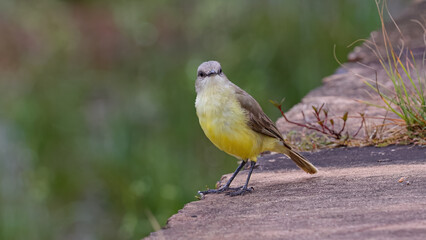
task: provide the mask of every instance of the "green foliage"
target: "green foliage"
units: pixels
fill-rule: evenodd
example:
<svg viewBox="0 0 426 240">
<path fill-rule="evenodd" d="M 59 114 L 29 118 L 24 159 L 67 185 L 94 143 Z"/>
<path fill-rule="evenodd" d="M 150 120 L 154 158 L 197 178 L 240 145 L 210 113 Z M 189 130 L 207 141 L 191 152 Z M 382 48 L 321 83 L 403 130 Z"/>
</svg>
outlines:
<svg viewBox="0 0 426 240">
<path fill-rule="evenodd" d="M 64 1 L 46 0 L 31 4 L 26 1 L 0 1 L 0 115 L 0 239 L 139 239 L 165 223 L 167 219 L 186 203 L 194 199 L 194 194 L 208 183 L 211 188 L 223 173 L 233 171 L 237 163 L 233 158 L 217 150 L 204 136 L 198 124 L 194 109 L 196 68 L 203 61 L 214 59 L 220 61 L 228 77 L 255 97 L 274 120 L 279 116 L 265 100 L 277 96 L 286 96 L 289 108 L 337 67 L 332 55 L 333 44 L 341 48 L 378 27 L 374 3 L 367 2 L 333 0 L 321 1 L 150 1 Z M 350 49 L 338 56 L 344 58 Z"/>
<path fill-rule="evenodd" d="M 283 99 L 280 103 L 274 101 L 270 101 L 274 106 L 278 108 L 285 120 L 289 123 L 306 129 L 313 130 L 312 134 L 296 133 L 292 133 L 287 136 L 287 141 L 295 143 L 300 150 L 309 150 L 324 147 L 345 145 L 343 146 L 351 146 L 374 145 L 379 147 L 391 144 L 424 144 L 426 135 L 426 109 L 424 88 L 426 87 L 426 72 L 419 70 L 424 68 L 426 54 L 424 51 L 421 65 L 417 64 L 412 50 L 404 47 L 404 37 L 398 26 L 391 16 L 388 8 L 387 1 L 383 1 L 375 0 L 382 29 L 382 33 L 379 38 L 383 39 L 384 46 L 380 48 L 376 42 L 382 39 L 365 40 L 365 44 L 377 58 L 384 70 L 388 78 L 392 82 L 393 89 L 388 89 L 383 84 L 378 84 L 377 73 L 375 81 L 371 80 L 364 80 L 364 83 L 376 92 L 384 102 L 384 106 L 371 103 L 367 101 L 359 101 L 373 106 L 387 110 L 386 115 L 378 117 L 383 119 L 383 125 L 374 126 L 372 132 L 367 127 L 365 119 L 365 114 L 360 113 L 361 124 L 357 131 L 352 135 L 347 132 L 343 135 L 348 117 L 348 111 L 340 118 L 343 122 L 340 132 L 335 130 L 335 123 L 333 119 L 328 119 L 328 111 L 323 108 L 324 104 L 319 107 L 312 106 L 314 118 L 317 120 L 313 122 L 307 122 L 306 120 L 302 123 L 292 121 L 286 117 L 282 108 Z M 388 17 L 400 34 L 402 45 L 397 47 L 401 50 L 397 53 L 392 45 L 396 43 L 390 40 L 387 27 L 385 24 L 384 15 L 385 9 Z M 387 112 L 392 112 L 402 119 L 402 125 L 400 119 L 387 119 Z M 355 138 L 363 127 L 366 137 L 362 139 Z M 417 20 L 412 20 L 424 29 L 426 28 Z M 404 127 L 407 131 L 401 131 L 400 125 Z M 386 124 L 392 126 L 391 128 L 385 128 Z M 335 57 L 337 62 L 342 65 L 340 61 Z M 386 120 L 390 120 L 390 122 L 385 124 Z M 305 119 L 303 110 L 302 114 Z M 405 59 L 401 56 L 405 55 Z"/>
<path fill-rule="evenodd" d="M 424 89 L 426 88 L 426 73 L 419 71 L 420 65 L 416 64 L 415 58 L 411 50 L 403 47 L 400 52 L 396 52 L 387 32 L 384 21 L 384 10 L 388 8 L 385 2 L 380 3 L 376 1 L 382 26 L 382 36 L 384 40 L 385 51 L 385 55 L 381 54 L 377 45 L 373 42 L 368 42 L 370 49 L 374 52 L 386 73 L 393 86 L 393 89 L 387 89 L 377 83 L 377 78 L 375 84 L 365 81 L 365 83 L 372 89 L 379 94 L 385 105 L 381 106 L 375 105 L 378 107 L 394 113 L 404 121 L 408 130 L 413 131 L 426 131 L 426 98 Z M 405 54 L 405 59 L 400 57 Z M 424 68 L 424 59 L 423 57 L 422 62 Z M 408 79 L 408 85 L 406 82 L 404 79 Z M 379 89 L 385 89 L 385 92 Z"/>
</svg>

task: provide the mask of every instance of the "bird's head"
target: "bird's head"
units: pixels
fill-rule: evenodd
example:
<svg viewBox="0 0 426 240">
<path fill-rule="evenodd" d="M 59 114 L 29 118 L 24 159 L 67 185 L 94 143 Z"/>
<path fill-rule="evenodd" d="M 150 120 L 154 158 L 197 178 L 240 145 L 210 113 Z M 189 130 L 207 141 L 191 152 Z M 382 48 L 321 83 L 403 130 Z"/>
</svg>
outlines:
<svg viewBox="0 0 426 240">
<path fill-rule="evenodd" d="M 222 68 L 219 62 L 215 61 L 206 61 L 208 62 L 203 62 L 198 68 L 197 72 L 196 89 L 197 93 L 203 89 L 205 85 L 210 83 L 222 84 L 226 82 L 229 81 L 224 74 L 222 70 Z"/>
<path fill-rule="evenodd" d="M 216 61 L 208 61 L 203 63 L 198 67 L 197 74 L 197 78 L 204 78 L 216 75 L 220 75 L 223 73 L 222 70 L 220 63 Z"/>
</svg>

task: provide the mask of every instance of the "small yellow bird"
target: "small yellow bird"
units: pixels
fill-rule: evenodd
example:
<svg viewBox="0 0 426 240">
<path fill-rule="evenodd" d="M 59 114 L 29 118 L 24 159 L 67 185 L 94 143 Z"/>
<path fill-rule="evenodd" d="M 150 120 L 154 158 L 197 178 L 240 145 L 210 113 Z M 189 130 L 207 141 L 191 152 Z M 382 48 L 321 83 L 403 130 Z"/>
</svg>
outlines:
<svg viewBox="0 0 426 240">
<path fill-rule="evenodd" d="M 216 61 L 209 61 L 201 64 L 197 71 L 197 79 L 195 85 L 197 95 L 195 103 L 196 111 L 201 127 L 205 134 L 216 147 L 225 152 L 237 158 L 242 160 L 242 162 L 225 185 L 218 189 L 211 189 L 204 191 L 198 191 L 203 194 L 219 193 L 231 190 L 228 194 L 232 196 L 245 194 L 252 191 L 248 184 L 259 154 L 265 151 L 271 151 L 283 153 L 288 156 L 303 170 L 308 173 L 313 174 L 319 171 L 310 162 L 297 152 L 292 150 L 290 146 L 286 144 L 281 134 L 272 121 L 263 111 L 261 107 L 255 99 L 246 92 L 231 82 L 225 75 L 222 70 L 220 63 Z M 244 186 L 236 188 L 230 188 L 230 184 L 238 173 L 244 166 L 249 159 L 251 162 L 251 168 Z"/>
</svg>

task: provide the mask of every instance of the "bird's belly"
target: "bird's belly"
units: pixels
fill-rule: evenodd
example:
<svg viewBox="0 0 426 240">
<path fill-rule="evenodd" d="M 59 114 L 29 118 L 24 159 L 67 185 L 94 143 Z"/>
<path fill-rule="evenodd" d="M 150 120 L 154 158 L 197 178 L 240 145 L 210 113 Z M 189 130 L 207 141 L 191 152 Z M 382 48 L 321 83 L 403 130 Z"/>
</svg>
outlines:
<svg viewBox="0 0 426 240">
<path fill-rule="evenodd" d="M 260 153 L 257 140 L 257 136 L 249 131 L 244 130 L 242 126 L 235 128 L 231 131 L 228 130 L 229 126 L 220 125 L 210 125 L 207 123 L 207 127 L 202 129 L 206 129 L 205 132 L 206 136 L 220 149 L 225 152 L 236 157 L 243 159 L 248 159 L 256 156 Z"/>
<path fill-rule="evenodd" d="M 239 105 L 239 103 L 228 99 L 228 101 L 224 101 L 221 103 L 211 103 L 197 107 L 197 113 L 201 127 L 206 135 L 216 147 L 229 154 L 241 159 L 254 159 L 262 151 L 262 140 L 259 135 L 259 134 L 250 129 L 246 122 L 247 122 L 245 113 Z"/>
</svg>

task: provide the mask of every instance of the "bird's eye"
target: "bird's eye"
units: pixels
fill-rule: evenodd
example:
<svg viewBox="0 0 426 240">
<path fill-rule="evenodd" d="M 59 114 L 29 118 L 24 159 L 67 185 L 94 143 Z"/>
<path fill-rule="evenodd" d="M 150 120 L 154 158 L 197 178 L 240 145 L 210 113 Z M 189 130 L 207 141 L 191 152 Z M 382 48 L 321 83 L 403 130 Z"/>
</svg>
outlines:
<svg viewBox="0 0 426 240">
<path fill-rule="evenodd" d="M 219 74 L 222 74 L 222 69 L 220 67 L 219 72 Z"/>
<path fill-rule="evenodd" d="M 206 75 L 204 72 L 200 71 L 199 73 L 198 71 L 198 76 L 201 77 L 205 77 Z"/>
</svg>

